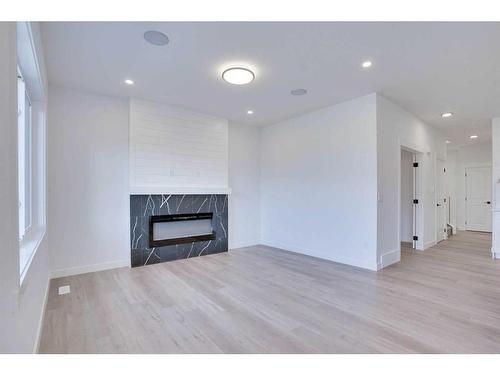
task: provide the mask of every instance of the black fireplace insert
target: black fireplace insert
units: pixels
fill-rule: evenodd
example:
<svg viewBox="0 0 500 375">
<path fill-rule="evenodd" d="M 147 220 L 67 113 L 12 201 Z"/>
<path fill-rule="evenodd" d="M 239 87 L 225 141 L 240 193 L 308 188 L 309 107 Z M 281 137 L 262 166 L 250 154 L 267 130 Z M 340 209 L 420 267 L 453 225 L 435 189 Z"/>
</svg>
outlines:
<svg viewBox="0 0 500 375">
<path fill-rule="evenodd" d="M 149 247 L 152 248 L 180 244 L 213 240 L 216 238 L 216 233 L 212 227 L 213 212 L 208 213 L 201 213 L 179 214 L 162 215 L 150 216 L 149 225 Z"/>
</svg>

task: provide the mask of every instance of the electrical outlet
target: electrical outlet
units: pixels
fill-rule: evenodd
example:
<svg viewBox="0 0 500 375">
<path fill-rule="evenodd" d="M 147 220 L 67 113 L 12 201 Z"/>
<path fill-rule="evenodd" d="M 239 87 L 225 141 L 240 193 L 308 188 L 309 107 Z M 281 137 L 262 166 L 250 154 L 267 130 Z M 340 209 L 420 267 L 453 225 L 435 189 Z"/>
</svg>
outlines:
<svg viewBox="0 0 500 375">
<path fill-rule="evenodd" d="M 63 286 L 59 287 L 58 292 L 59 295 L 69 294 L 70 292 L 70 286 L 68 285 Z"/>
</svg>

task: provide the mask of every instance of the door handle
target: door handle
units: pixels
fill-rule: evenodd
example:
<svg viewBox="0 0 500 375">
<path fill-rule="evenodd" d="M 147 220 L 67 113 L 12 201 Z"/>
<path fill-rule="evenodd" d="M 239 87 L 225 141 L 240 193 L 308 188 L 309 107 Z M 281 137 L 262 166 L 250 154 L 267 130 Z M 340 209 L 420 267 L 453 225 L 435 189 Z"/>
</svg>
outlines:
<svg viewBox="0 0 500 375">
<path fill-rule="evenodd" d="M 438 207 L 440 207 L 442 205 L 438 203 L 437 206 Z"/>
<path fill-rule="evenodd" d="M 490 204 L 492 203 L 490 201 L 486 201 L 488 202 L 484 202 L 489 205 Z"/>
</svg>

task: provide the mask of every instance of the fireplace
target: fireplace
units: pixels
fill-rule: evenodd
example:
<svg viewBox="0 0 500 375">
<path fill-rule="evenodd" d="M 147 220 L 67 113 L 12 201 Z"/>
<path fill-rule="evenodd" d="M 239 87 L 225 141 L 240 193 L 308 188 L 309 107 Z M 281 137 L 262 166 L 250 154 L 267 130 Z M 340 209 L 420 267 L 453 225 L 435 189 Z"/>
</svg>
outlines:
<svg viewBox="0 0 500 375">
<path fill-rule="evenodd" d="M 162 215 L 150 216 L 149 227 L 149 244 L 150 248 L 178 244 L 212 240 L 216 239 L 216 234 L 212 227 L 213 213 L 200 213 L 178 214 Z"/>
<path fill-rule="evenodd" d="M 165 195 L 160 194 L 156 195 L 130 195 L 130 223 L 131 265 L 134 267 L 224 252 L 228 251 L 228 195 L 222 194 L 202 195 L 198 194 L 190 195 Z"/>
</svg>

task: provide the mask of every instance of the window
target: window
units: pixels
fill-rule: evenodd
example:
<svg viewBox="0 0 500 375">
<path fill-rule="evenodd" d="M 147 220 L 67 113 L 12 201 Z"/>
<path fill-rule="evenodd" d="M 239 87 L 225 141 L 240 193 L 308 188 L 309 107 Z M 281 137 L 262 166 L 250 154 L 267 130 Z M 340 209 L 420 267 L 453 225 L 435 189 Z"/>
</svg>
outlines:
<svg viewBox="0 0 500 375">
<path fill-rule="evenodd" d="M 27 22 L 17 22 L 16 44 L 17 50 L 17 99 L 18 104 L 17 131 L 18 139 L 17 143 L 18 171 L 18 200 L 19 226 L 19 274 L 20 285 L 22 285 L 38 250 L 42 246 L 46 232 L 46 130 L 47 90 L 44 70 L 39 68 L 44 64 L 39 58 L 41 50 L 38 45 L 40 38 L 38 24 Z"/>
<path fill-rule="evenodd" d="M 25 82 L 18 67 L 18 166 L 19 226 L 19 239 L 22 240 L 32 224 L 32 146 L 32 108 L 30 98 L 26 89 Z"/>
</svg>

